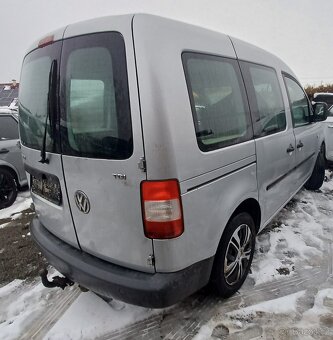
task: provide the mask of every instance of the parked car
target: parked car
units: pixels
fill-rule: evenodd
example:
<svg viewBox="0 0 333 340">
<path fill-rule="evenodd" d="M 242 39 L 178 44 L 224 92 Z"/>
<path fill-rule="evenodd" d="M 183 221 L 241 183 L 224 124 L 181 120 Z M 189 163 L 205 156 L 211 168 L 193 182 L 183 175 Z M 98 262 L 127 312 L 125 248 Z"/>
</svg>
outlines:
<svg viewBox="0 0 333 340">
<path fill-rule="evenodd" d="M 17 196 L 17 193 L 19 189 L 27 185 L 27 180 L 22 159 L 19 139 L 18 124 L 18 118 L 17 114 L 10 110 L 1 108 L 0 111 L 0 209 L 6 208 L 13 204 Z"/>
<path fill-rule="evenodd" d="M 262 230 L 303 185 L 310 189 L 318 189 L 324 180 L 323 133 L 319 121 L 325 119 L 324 115 L 315 113 L 326 108 L 319 102 L 312 107 L 302 87 L 289 67 L 270 53 L 237 39 L 201 28 L 154 16 L 139 14 L 102 18 L 70 25 L 53 33 L 32 45 L 23 62 L 19 102 L 21 141 L 27 171 L 31 174 L 31 189 L 37 215 L 31 225 L 32 236 L 50 263 L 69 279 L 101 295 L 144 306 L 161 307 L 173 304 L 203 287 L 210 281 L 221 296 L 228 297 L 241 287 L 249 271 L 255 247 L 255 235 Z"/>
<path fill-rule="evenodd" d="M 327 119 L 324 123 L 325 137 L 325 147 L 326 145 L 325 155 L 329 166 L 333 165 L 333 105 L 329 108 L 328 113 L 328 115 Z"/>
<path fill-rule="evenodd" d="M 333 93 L 328 93 L 322 92 L 324 93 L 315 93 L 313 97 L 313 101 L 316 102 L 326 102 L 329 107 L 333 105 Z"/>
<path fill-rule="evenodd" d="M 333 126 L 332 122 L 333 122 L 332 118 L 333 114 L 333 93 L 327 93 L 323 92 L 325 93 L 315 93 L 313 99 L 313 103 L 319 102 L 323 102 L 325 103 L 330 107 L 328 115 L 329 118 L 326 121 L 324 125 L 325 134 L 325 160 L 327 165 L 331 167 L 333 160 L 333 139 L 331 129 L 332 131 Z"/>
</svg>

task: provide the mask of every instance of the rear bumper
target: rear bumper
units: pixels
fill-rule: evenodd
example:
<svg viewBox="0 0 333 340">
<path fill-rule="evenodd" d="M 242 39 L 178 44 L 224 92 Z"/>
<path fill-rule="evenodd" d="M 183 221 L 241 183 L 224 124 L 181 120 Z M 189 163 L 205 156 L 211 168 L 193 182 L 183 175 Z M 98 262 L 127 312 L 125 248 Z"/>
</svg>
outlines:
<svg viewBox="0 0 333 340">
<path fill-rule="evenodd" d="M 193 293 L 207 284 L 209 280 L 214 258 L 210 258 L 197 263 L 180 271 L 172 273 L 156 273 L 152 274 L 137 271 L 116 265 L 100 259 L 77 249 L 69 245 L 53 235 L 35 218 L 32 222 L 30 227 L 33 238 L 50 264 L 70 279 L 95 292 L 107 297 L 113 297 L 128 303 L 147 307 L 158 308 L 166 307 L 176 303 Z"/>
</svg>

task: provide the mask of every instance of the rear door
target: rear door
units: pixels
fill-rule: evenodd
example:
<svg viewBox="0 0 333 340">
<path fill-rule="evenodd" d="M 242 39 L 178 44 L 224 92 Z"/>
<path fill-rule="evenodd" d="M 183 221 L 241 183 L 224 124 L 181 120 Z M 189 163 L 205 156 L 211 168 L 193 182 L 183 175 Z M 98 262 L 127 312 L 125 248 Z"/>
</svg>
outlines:
<svg viewBox="0 0 333 340">
<path fill-rule="evenodd" d="M 53 84 L 53 91 L 50 90 L 50 81 L 51 77 L 57 78 L 59 74 L 60 56 L 62 43 L 61 39 L 63 30 L 50 37 L 47 46 L 45 40 L 25 57 L 22 67 L 19 98 L 20 134 L 22 146 L 22 153 L 26 169 L 30 175 L 29 178 L 32 190 L 32 196 L 37 214 L 41 223 L 53 234 L 75 247 L 79 248 L 71 216 L 66 193 L 66 188 L 63 175 L 61 156 L 59 148 L 59 137 L 57 131 L 51 127 L 51 120 L 53 128 L 58 117 L 57 85 Z M 45 143 L 46 162 L 42 162 L 41 151 Z M 58 41 L 52 41 L 55 36 Z M 53 102 L 52 108 L 48 105 Z"/>
<path fill-rule="evenodd" d="M 138 164 L 144 155 L 134 56 L 131 31 L 128 29 L 128 35 L 115 32 L 104 32 L 71 37 L 64 40 L 61 59 L 61 91 L 60 95 L 62 106 L 60 123 L 63 167 L 71 210 L 80 245 L 83 250 L 96 256 L 121 265 L 150 272 L 155 269 L 147 261 L 152 252 L 152 240 L 145 238 L 143 230 L 140 197 L 140 182 L 146 178 L 145 173 L 139 168 Z"/>
</svg>

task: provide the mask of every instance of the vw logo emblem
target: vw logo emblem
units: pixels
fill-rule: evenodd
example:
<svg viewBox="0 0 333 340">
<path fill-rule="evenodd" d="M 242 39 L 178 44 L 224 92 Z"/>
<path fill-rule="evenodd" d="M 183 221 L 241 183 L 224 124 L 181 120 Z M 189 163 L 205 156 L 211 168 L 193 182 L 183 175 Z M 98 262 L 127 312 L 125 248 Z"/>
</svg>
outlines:
<svg viewBox="0 0 333 340">
<path fill-rule="evenodd" d="M 88 198 L 86 194 L 83 192 L 79 190 L 75 192 L 75 201 L 78 208 L 82 213 L 88 214 L 90 210 L 90 203 Z"/>
</svg>

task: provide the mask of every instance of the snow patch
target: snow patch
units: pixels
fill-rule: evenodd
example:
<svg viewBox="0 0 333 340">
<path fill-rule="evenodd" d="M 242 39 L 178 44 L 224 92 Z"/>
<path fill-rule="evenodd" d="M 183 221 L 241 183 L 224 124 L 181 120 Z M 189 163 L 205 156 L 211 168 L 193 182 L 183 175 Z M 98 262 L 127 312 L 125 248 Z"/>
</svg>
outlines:
<svg viewBox="0 0 333 340">
<path fill-rule="evenodd" d="M 0 330 L 1 338 L 9 340 L 12 339 L 19 339 L 24 329 L 28 329 L 31 324 L 38 316 L 42 307 L 46 304 L 46 297 L 48 290 L 41 283 L 37 285 L 18 291 L 23 281 L 16 280 L 0 289 L 1 305 L 3 304 L 2 298 L 7 302 L 6 307 L 0 309 Z M 11 299 L 6 299 L 7 295 L 12 295 Z"/>
<path fill-rule="evenodd" d="M 45 339 L 51 340 L 74 339 L 92 339 L 140 320 L 142 320 L 160 311 L 131 305 L 120 302 L 119 303 L 123 305 L 123 309 L 115 309 L 109 304 L 93 293 L 89 292 L 86 293 L 82 293 L 65 313 L 63 316 L 46 335 Z"/>
<path fill-rule="evenodd" d="M 263 302 L 252 306 L 246 307 L 241 310 L 236 311 L 226 314 L 231 317 L 242 316 L 251 314 L 255 314 L 257 312 L 276 313 L 283 314 L 297 311 L 296 310 L 296 303 L 298 299 L 304 295 L 305 291 L 303 290 L 296 293 L 279 298 Z"/>
<path fill-rule="evenodd" d="M 21 285 L 23 281 L 21 280 L 16 279 L 8 284 L 0 288 L 0 299 L 12 293 Z"/>
<path fill-rule="evenodd" d="M 4 209 L 0 210 L 0 220 L 2 219 L 6 219 L 10 218 L 13 220 L 18 218 L 21 216 L 17 216 L 17 214 L 21 215 L 21 212 L 25 210 L 30 208 L 32 203 L 32 199 L 31 199 L 29 191 L 24 192 L 20 193 L 19 194 L 16 200 L 12 206 Z M 0 227 L 2 228 L 5 226 L 1 225 Z"/>
</svg>

